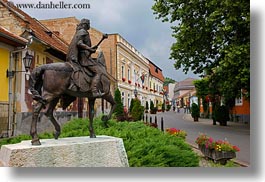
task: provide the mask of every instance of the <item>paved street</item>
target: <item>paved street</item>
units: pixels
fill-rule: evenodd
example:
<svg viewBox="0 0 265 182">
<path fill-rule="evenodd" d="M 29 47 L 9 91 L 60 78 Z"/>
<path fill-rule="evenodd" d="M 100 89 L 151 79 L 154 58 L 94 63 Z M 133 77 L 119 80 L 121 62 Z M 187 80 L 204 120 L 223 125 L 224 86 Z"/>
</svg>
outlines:
<svg viewBox="0 0 265 182">
<path fill-rule="evenodd" d="M 194 122 L 192 117 L 188 114 L 182 112 L 178 113 L 172 111 L 168 111 L 170 112 L 160 113 L 156 114 L 158 123 L 158 127 L 161 128 L 160 123 L 162 116 L 164 121 L 164 129 L 173 127 L 178 129 L 185 130 L 187 133 L 186 141 L 192 145 L 197 146 L 195 142 L 196 138 L 200 133 L 204 133 L 216 140 L 220 139 L 223 140 L 227 139 L 231 144 L 236 145 L 240 148 L 240 152 L 235 153 L 237 154 L 236 160 L 237 160 L 241 163 L 248 165 L 250 164 L 250 129 L 249 125 L 241 123 L 228 122 L 228 126 L 220 126 L 218 122 L 216 126 L 212 124 L 212 120 L 208 119 L 203 119 L 199 118 L 199 122 Z M 151 115 L 152 117 L 152 122 L 154 122 L 155 115 L 148 114 L 148 121 Z"/>
</svg>

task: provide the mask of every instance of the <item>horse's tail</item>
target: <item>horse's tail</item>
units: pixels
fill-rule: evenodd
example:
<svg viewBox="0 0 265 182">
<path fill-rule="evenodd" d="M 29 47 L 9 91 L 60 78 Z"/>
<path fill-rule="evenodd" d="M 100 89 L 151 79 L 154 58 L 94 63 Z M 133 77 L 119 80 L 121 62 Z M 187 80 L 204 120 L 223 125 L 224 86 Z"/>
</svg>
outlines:
<svg viewBox="0 0 265 182">
<path fill-rule="evenodd" d="M 33 70 L 30 76 L 29 83 L 29 88 L 33 96 L 33 98 L 34 100 L 44 102 L 44 101 L 41 95 L 42 95 L 42 91 L 40 90 L 42 90 L 43 82 L 43 75 L 45 71 L 45 67 L 44 66 L 40 66 L 34 69 Z"/>
</svg>

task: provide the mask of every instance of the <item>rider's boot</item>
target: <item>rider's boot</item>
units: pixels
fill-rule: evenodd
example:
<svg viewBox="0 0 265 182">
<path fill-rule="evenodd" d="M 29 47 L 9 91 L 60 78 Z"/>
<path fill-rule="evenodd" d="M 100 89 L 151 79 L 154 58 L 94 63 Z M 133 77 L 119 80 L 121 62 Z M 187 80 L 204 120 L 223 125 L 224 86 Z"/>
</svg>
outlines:
<svg viewBox="0 0 265 182">
<path fill-rule="evenodd" d="M 95 76 L 92 80 L 91 86 L 92 96 L 93 97 L 101 97 L 106 93 L 102 92 L 99 92 L 101 91 L 97 89 L 97 87 L 99 80 L 99 75 L 95 75 Z"/>
</svg>

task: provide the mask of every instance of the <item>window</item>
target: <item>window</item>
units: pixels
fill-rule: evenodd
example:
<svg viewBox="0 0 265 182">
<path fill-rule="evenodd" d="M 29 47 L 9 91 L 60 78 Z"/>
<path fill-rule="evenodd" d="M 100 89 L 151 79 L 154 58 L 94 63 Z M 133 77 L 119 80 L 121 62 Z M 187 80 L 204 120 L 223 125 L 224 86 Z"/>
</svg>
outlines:
<svg viewBox="0 0 265 182">
<path fill-rule="evenodd" d="M 121 75 L 123 79 L 124 77 L 124 66 L 122 64 L 121 70 L 121 74 L 123 75 Z"/>
<path fill-rule="evenodd" d="M 129 93 L 128 96 L 128 109 L 130 106 L 130 101 L 131 103 L 130 95 Z"/>
<path fill-rule="evenodd" d="M 129 81 L 130 79 L 130 67 L 128 70 L 128 77 L 127 77 Z"/>
<path fill-rule="evenodd" d="M 242 93 L 241 91 L 241 96 L 240 97 L 235 99 L 235 105 L 238 106 L 242 106 L 243 104 L 243 100 Z"/>
<path fill-rule="evenodd" d="M 238 106 L 242 106 L 243 104 L 243 100 L 241 96 L 240 98 L 236 98 L 235 101 L 235 105 Z"/>
<path fill-rule="evenodd" d="M 123 91 L 121 94 L 123 107 L 125 105 L 124 100 L 125 102 L 124 97 L 125 93 Z"/>
</svg>

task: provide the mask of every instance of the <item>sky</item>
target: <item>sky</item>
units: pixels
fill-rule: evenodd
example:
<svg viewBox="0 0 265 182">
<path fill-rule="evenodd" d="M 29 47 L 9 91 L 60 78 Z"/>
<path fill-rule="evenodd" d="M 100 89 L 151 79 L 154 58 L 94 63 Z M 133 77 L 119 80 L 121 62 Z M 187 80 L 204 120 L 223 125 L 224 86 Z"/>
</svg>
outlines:
<svg viewBox="0 0 265 182">
<path fill-rule="evenodd" d="M 185 74 L 180 70 L 176 70 L 173 65 L 175 61 L 169 59 L 170 55 L 170 48 L 175 40 L 171 35 L 172 31 L 170 27 L 175 24 L 164 23 L 160 20 L 156 19 L 151 8 L 154 3 L 154 0 L 82 0 L 78 1 L 72 0 L 53 0 L 54 5 L 56 3 L 62 2 L 66 4 L 70 3 L 72 4 L 76 3 L 83 4 L 81 3 L 89 4 L 91 8 L 83 9 L 37 9 L 23 8 L 22 10 L 29 14 L 31 16 L 39 20 L 46 19 L 69 17 L 75 16 L 78 19 L 86 18 L 91 20 L 91 27 L 95 28 L 104 33 L 118 33 L 124 38 L 135 48 L 146 57 L 162 69 L 164 77 L 168 77 L 178 81 L 184 80 L 187 77 L 198 78 L 198 75 L 195 75 L 191 72 Z M 23 3 L 32 3 L 36 5 L 40 2 L 43 4 L 52 2 L 49 0 L 11 0 L 14 4 Z"/>
</svg>

